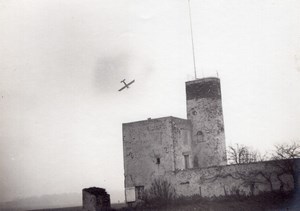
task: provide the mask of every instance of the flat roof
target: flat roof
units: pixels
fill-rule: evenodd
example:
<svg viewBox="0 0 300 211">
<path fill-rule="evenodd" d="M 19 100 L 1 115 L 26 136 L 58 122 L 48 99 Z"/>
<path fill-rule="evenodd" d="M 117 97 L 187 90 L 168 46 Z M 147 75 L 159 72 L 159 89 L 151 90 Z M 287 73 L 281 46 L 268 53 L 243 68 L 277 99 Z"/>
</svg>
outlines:
<svg viewBox="0 0 300 211">
<path fill-rule="evenodd" d="M 184 119 L 176 117 L 170 116 L 165 116 L 167 117 L 153 118 L 155 119 L 149 118 L 145 120 L 141 120 L 132 122 L 123 123 L 123 125 L 134 124 L 140 123 L 144 123 L 148 122 L 161 120 L 166 119 L 176 119 L 185 121 L 189 121 L 186 119 Z"/>
<path fill-rule="evenodd" d="M 89 187 L 91 188 L 86 188 L 82 190 L 84 191 L 94 195 L 107 195 L 107 193 L 105 189 L 103 188 L 93 187 Z"/>
<path fill-rule="evenodd" d="M 191 81 L 187 81 L 186 84 L 190 84 L 202 82 L 211 81 L 219 81 L 221 80 L 217 77 L 205 77 L 207 78 L 202 78 L 193 80 Z"/>
</svg>

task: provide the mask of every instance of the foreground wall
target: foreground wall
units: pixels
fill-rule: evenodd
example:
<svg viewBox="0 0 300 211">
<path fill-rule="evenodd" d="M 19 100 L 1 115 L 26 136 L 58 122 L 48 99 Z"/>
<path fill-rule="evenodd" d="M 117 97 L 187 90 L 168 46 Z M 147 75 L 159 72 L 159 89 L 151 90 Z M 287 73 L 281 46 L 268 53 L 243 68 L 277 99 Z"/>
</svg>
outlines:
<svg viewBox="0 0 300 211">
<path fill-rule="evenodd" d="M 170 172 L 167 173 L 164 178 L 171 182 L 175 188 L 178 195 L 188 196 L 195 195 L 200 195 L 203 197 L 208 197 L 232 195 L 236 194 L 247 195 L 256 195 L 262 192 L 281 190 L 286 191 L 292 190 L 294 187 L 294 182 L 292 174 L 291 174 L 283 161 L 267 161 L 269 162 L 264 162 L 248 164 L 233 165 L 221 166 L 198 169 L 189 169 L 180 171 Z"/>
<path fill-rule="evenodd" d="M 82 210 L 85 211 L 94 211 L 107 210 L 111 207 L 110 200 L 110 195 L 104 190 L 106 189 L 94 187 L 89 187 L 91 188 L 86 188 L 82 190 L 82 200 L 83 205 Z"/>
</svg>

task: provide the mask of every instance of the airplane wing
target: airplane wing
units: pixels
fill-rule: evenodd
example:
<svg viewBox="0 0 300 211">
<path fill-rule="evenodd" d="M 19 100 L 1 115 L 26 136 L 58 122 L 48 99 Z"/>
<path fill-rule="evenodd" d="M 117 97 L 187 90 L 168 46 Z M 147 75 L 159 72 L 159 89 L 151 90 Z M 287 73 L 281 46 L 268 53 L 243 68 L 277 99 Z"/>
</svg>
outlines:
<svg viewBox="0 0 300 211">
<path fill-rule="evenodd" d="M 129 86 L 131 84 L 135 82 L 135 80 L 134 80 L 130 82 L 126 85 Z"/>
<path fill-rule="evenodd" d="M 125 86 L 120 89 L 117 91 L 121 91 L 127 87 Z"/>
<path fill-rule="evenodd" d="M 136 81 L 134 80 L 133 80 L 127 84 L 126 84 L 124 80 L 122 81 L 120 82 L 122 82 L 126 85 L 117 91 L 121 91 L 126 88 L 129 88 L 129 84 L 130 85 Z"/>
</svg>

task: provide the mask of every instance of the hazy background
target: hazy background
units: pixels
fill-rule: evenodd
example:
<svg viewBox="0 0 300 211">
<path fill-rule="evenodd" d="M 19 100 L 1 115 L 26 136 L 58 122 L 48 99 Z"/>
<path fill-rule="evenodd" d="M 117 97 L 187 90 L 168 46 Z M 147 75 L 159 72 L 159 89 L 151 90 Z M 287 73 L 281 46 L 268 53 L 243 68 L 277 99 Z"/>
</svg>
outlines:
<svg viewBox="0 0 300 211">
<path fill-rule="evenodd" d="M 0 0 L 0 202 L 26 197 L 47 194 L 80 193 L 82 188 L 93 186 L 107 188 L 113 202 L 124 200 L 123 179 L 122 123 L 172 115 L 186 119 L 185 82 L 194 78 L 187 0 L 81 0 L 68 1 L 64 0 Z M 226 144 L 239 143 L 252 146 L 261 150 L 268 150 L 276 143 L 300 139 L 300 1 L 296 0 L 191 0 L 197 73 L 198 77 L 216 76 L 217 71 L 221 80 L 225 126 Z M 119 82 L 124 78 L 129 81 L 135 78 L 136 82 L 130 88 L 121 92 L 116 91 L 123 85 Z"/>
</svg>

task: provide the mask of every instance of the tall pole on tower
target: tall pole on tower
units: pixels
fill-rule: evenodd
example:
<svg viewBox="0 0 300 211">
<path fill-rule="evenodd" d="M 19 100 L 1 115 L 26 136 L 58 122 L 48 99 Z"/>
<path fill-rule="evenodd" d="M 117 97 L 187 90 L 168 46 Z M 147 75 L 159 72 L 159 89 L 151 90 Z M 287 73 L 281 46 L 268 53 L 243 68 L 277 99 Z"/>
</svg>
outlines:
<svg viewBox="0 0 300 211">
<path fill-rule="evenodd" d="M 191 35 L 192 49 L 193 57 L 194 71 L 195 79 L 197 79 L 197 73 L 196 69 L 195 56 L 194 44 L 193 33 L 192 22 L 191 13 L 190 0 L 188 0 L 189 10 L 190 27 Z"/>
</svg>

